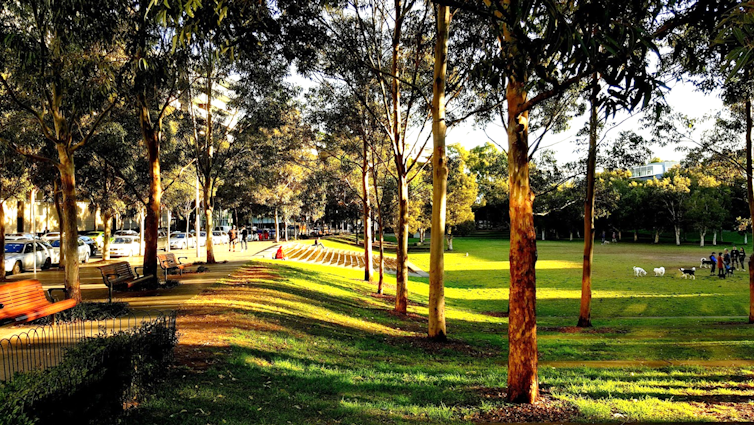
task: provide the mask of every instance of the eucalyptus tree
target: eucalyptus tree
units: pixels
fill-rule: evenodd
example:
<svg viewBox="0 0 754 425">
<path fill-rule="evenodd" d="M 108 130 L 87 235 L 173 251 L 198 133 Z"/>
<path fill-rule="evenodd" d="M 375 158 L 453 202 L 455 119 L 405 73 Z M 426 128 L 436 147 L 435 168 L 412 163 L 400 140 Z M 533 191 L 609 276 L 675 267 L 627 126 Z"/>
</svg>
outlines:
<svg viewBox="0 0 754 425">
<path fill-rule="evenodd" d="M 472 206 L 476 201 L 478 194 L 477 184 L 475 178 L 467 172 L 467 160 L 469 153 L 461 146 L 456 144 L 448 147 L 448 167 L 450 171 L 447 186 L 447 219 L 445 232 L 449 251 L 453 251 L 453 230 L 463 226 L 469 223 L 474 224 L 474 214 L 472 211 Z"/>
<path fill-rule="evenodd" d="M 323 50 L 318 70 L 322 75 L 339 82 L 354 95 L 373 117 L 392 146 L 392 160 L 398 189 L 397 262 L 397 282 L 395 310 L 401 313 L 407 312 L 408 292 L 408 258 L 409 184 L 415 172 L 425 162 L 420 160 L 428 140 L 422 131 L 428 126 L 429 96 L 432 89 L 432 39 L 423 35 L 431 33 L 433 12 L 425 3 L 417 0 L 372 0 L 365 2 L 347 2 L 342 9 L 329 9 L 320 22 L 330 42 Z M 377 98 L 376 105 L 361 93 L 362 81 L 369 81 L 376 88 Z"/>
<path fill-rule="evenodd" d="M 7 140 L 15 149 L 32 159 L 54 164 L 59 171 L 61 184 L 63 217 L 61 229 L 64 234 L 62 250 L 65 254 L 65 285 L 68 297 L 81 300 L 77 246 L 77 215 L 74 153 L 88 143 L 107 119 L 110 111 L 118 102 L 116 85 L 124 65 L 124 48 L 120 34 L 122 28 L 123 2 L 116 0 L 95 1 L 77 0 L 31 0 L 27 1 L 5 1 L 0 7 L 0 95 L 11 101 L 16 110 L 11 119 L 26 122 L 25 130 L 37 132 L 39 142 L 29 146 L 21 146 Z M 43 143 L 54 147 L 55 154 L 50 156 L 39 154 Z"/>
<path fill-rule="evenodd" d="M 648 99 L 654 89 L 653 77 L 647 70 L 647 54 L 656 50 L 654 39 L 666 34 L 671 28 L 705 10 L 707 4 L 652 2 L 628 3 L 588 1 L 584 2 L 496 1 L 486 0 L 481 4 L 474 2 L 442 1 L 476 13 L 489 21 L 498 41 L 498 47 L 490 61 L 491 66 L 486 74 L 506 96 L 504 121 L 508 142 L 510 194 L 511 243 L 510 252 L 511 266 L 509 342 L 508 399 L 515 402 L 534 402 L 538 397 L 537 368 L 535 270 L 536 239 L 533 223 L 533 195 L 529 181 L 529 163 L 531 156 L 529 140 L 530 112 L 545 101 L 560 97 L 573 86 L 584 82 L 597 73 L 608 86 L 606 92 L 632 106 Z"/>
</svg>

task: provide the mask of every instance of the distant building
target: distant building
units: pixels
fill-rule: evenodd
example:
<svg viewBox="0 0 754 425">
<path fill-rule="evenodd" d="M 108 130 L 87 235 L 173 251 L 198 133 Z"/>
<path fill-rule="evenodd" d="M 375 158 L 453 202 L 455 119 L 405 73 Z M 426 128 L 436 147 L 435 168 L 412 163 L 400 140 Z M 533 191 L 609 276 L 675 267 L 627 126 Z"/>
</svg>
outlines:
<svg viewBox="0 0 754 425">
<path fill-rule="evenodd" d="M 660 179 L 662 175 L 673 167 L 680 164 L 678 161 L 663 161 L 630 168 L 631 176 L 632 179 L 643 180 L 650 180 L 654 178 Z"/>
</svg>

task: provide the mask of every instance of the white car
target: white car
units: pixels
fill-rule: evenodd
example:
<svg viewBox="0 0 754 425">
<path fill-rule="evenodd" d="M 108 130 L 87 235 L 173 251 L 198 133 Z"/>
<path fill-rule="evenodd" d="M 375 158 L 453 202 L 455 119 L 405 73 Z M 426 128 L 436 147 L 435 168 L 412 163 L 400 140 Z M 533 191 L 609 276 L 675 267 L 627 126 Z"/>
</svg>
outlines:
<svg viewBox="0 0 754 425">
<path fill-rule="evenodd" d="M 17 274 L 34 268 L 36 254 L 36 264 L 37 268 L 48 269 L 51 264 L 51 260 L 48 250 L 40 243 L 29 240 L 18 240 L 5 243 L 5 270 L 10 273 Z"/>
<path fill-rule="evenodd" d="M 219 245 L 228 244 L 229 242 L 229 237 L 227 233 L 222 231 L 217 231 L 217 230 L 212 232 L 212 241 L 213 245 Z"/>
<path fill-rule="evenodd" d="M 133 230 L 129 230 L 121 229 L 123 230 L 119 230 L 114 233 L 114 236 L 137 236 L 140 234 L 139 233 Z"/>
<path fill-rule="evenodd" d="M 87 263 L 91 255 L 90 247 L 82 239 L 77 239 L 78 245 L 77 249 L 79 262 L 83 263 Z M 48 241 L 52 247 L 52 251 L 50 255 L 52 263 L 59 264 L 60 260 L 60 239 L 53 240 Z"/>
<path fill-rule="evenodd" d="M 195 247 L 195 238 L 190 234 L 183 233 L 179 232 L 174 232 L 169 239 L 169 244 L 171 249 L 184 249 L 191 248 Z"/>
<path fill-rule="evenodd" d="M 198 241 L 199 239 L 199 247 L 206 246 L 207 238 L 207 233 L 204 231 L 200 231 Z M 191 235 L 194 238 L 196 238 L 196 232 L 192 230 Z"/>
<path fill-rule="evenodd" d="M 109 247 L 110 257 L 134 256 L 139 254 L 141 250 L 140 241 L 138 237 L 122 235 L 124 236 L 115 236 L 111 242 Z"/>
<path fill-rule="evenodd" d="M 8 240 L 34 240 L 39 239 L 36 235 L 29 233 L 12 233 L 14 234 L 5 235 L 5 239 Z"/>
</svg>

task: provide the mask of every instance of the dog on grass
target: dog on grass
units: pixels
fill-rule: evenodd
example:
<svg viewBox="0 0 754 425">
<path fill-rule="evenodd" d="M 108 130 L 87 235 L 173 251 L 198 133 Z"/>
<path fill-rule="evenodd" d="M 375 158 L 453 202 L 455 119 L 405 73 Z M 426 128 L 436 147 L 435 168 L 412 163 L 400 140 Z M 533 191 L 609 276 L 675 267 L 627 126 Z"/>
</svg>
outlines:
<svg viewBox="0 0 754 425">
<path fill-rule="evenodd" d="M 708 258 L 704 258 L 704 256 L 701 260 L 700 268 L 711 268 L 715 263 L 714 261 Z"/>
<path fill-rule="evenodd" d="M 665 272 L 665 268 L 664 267 L 660 267 L 658 268 L 654 268 L 655 277 L 657 277 L 664 276 Z"/>
<path fill-rule="evenodd" d="M 690 278 L 695 280 L 695 267 L 690 268 L 692 269 L 686 269 L 682 268 L 678 269 L 682 272 L 684 279 Z"/>
<path fill-rule="evenodd" d="M 634 276 L 638 277 L 647 275 L 647 273 L 643 268 L 634 266 L 633 268 L 634 274 Z"/>
</svg>

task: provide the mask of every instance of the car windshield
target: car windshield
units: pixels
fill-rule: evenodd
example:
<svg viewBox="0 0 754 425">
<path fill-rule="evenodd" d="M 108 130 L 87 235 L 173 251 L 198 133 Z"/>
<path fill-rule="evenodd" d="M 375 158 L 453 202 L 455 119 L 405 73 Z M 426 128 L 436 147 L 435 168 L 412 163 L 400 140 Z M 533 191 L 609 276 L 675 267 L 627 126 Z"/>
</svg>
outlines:
<svg viewBox="0 0 754 425">
<path fill-rule="evenodd" d="M 23 252 L 24 244 L 15 243 L 5 244 L 5 253 L 19 253 Z"/>
<path fill-rule="evenodd" d="M 213 234 L 215 236 L 221 236 L 221 232 L 218 231 L 214 231 Z"/>
<path fill-rule="evenodd" d="M 54 247 L 59 248 L 60 246 L 60 240 L 58 239 L 59 240 L 55 240 L 51 242 L 51 245 Z"/>
<path fill-rule="evenodd" d="M 115 238 L 114 243 L 117 244 L 128 244 L 132 243 L 132 239 L 128 238 Z"/>
<path fill-rule="evenodd" d="M 184 238 L 186 237 L 185 234 L 174 234 L 173 237 L 178 238 Z"/>
</svg>

